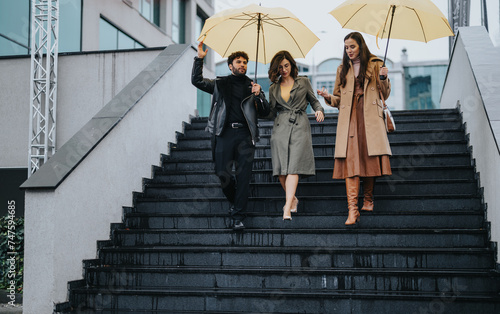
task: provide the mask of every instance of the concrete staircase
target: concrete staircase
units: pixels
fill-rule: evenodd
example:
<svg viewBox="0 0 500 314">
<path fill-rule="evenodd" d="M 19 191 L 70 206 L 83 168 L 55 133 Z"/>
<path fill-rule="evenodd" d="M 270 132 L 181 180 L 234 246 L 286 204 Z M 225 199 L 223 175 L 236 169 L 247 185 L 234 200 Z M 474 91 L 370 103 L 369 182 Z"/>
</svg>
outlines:
<svg viewBox="0 0 500 314">
<path fill-rule="evenodd" d="M 98 259 L 84 261 L 84 280 L 69 282 L 69 301 L 55 306 L 56 313 L 411 313 L 500 313 L 500 274 L 497 270 L 495 243 L 490 242 L 481 190 L 460 116 L 456 110 L 394 111 L 398 131 L 389 135 L 393 156 L 391 160 L 394 175 L 377 180 L 375 191 L 375 212 L 363 213 L 357 227 L 344 227 L 347 213 L 344 181 L 331 179 L 337 114 L 327 115 L 326 122 L 318 123 L 311 117 L 317 175 L 300 181 L 297 193 L 300 203 L 292 221 L 281 220 L 284 193 L 271 171 L 270 137 L 272 126 L 271 121 L 261 121 L 261 138 L 256 151 L 251 195 L 245 232 L 232 232 L 227 212 L 228 204 L 223 196 L 211 162 L 210 137 L 204 130 L 207 118 L 196 118 L 186 125 L 184 134 L 179 133 L 177 144 L 170 144 L 171 154 L 161 156 L 161 167 L 154 166 L 152 179 L 144 179 L 143 192 L 134 194 L 134 207 L 123 208 L 123 222 L 111 225 L 110 240 L 98 242 Z"/>
</svg>

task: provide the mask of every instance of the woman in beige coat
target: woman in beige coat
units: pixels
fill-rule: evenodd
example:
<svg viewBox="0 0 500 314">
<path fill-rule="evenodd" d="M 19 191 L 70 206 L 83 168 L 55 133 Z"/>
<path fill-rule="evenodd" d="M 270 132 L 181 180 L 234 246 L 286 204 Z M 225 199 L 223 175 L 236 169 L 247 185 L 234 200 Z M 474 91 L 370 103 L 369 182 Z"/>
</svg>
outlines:
<svg viewBox="0 0 500 314">
<path fill-rule="evenodd" d="M 298 77 L 298 69 L 296 63 L 288 51 L 280 51 L 272 59 L 269 71 L 269 77 L 272 83 L 269 90 L 270 106 L 271 111 L 270 118 L 275 118 L 271 139 L 271 147 L 273 171 L 273 175 L 277 176 L 286 194 L 286 202 L 283 208 L 283 219 L 291 220 L 291 212 L 297 212 L 298 200 L 295 195 L 300 175 L 304 176 L 315 175 L 315 166 L 310 125 L 306 110 L 309 103 L 314 110 L 317 122 L 324 121 L 324 110 L 318 100 L 307 77 Z"/>
<path fill-rule="evenodd" d="M 363 178 L 363 188 L 364 198 L 362 210 L 373 211 L 373 190 L 376 177 L 392 174 L 389 158 L 392 155 L 388 140 L 384 122 L 383 105 L 380 99 L 380 90 L 383 98 L 387 99 L 390 93 L 390 82 L 387 78 L 388 69 L 383 67 L 383 61 L 371 54 L 361 34 L 356 31 L 347 35 L 344 39 L 345 45 L 342 64 L 338 67 L 333 94 L 329 94 L 324 90 L 317 90 L 318 94 L 324 97 L 328 105 L 338 108 L 339 112 L 335 148 L 335 159 L 333 175 L 333 179 L 345 179 L 349 213 L 346 225 L 353 225 L 359 220 L 358 201 L 360 178 Z"/>
</svg>

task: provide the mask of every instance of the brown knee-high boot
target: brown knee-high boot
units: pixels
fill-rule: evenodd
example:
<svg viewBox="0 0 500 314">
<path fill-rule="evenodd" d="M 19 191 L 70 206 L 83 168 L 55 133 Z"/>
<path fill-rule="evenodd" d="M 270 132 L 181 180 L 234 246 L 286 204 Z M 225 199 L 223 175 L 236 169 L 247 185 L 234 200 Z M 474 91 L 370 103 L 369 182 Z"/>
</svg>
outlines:
<svg viewBox="0 0 500 314">
<path fill-rule="evenodd" d="M 364 197 L 363 206 L 361 210 L 368 211 L 373 211 L 374 207 L 373 198 L 373 191 L 374 187 L 375 179 L 374 177 L 364 177 L 363 180 L 363 189 Z"/>
<path fill-rule="evenodd" d="M 356 223 L 359 218 L 360 214 L 358 210 L 358 197 L 360 181 L 359 177 L 349 177 L 345 179 L 346 185 L 346 190 L 348 205 L 349 215 L 348 213 L 348 218 L 345 223 L 345 225 L 352 225 Z"/>
</svg>

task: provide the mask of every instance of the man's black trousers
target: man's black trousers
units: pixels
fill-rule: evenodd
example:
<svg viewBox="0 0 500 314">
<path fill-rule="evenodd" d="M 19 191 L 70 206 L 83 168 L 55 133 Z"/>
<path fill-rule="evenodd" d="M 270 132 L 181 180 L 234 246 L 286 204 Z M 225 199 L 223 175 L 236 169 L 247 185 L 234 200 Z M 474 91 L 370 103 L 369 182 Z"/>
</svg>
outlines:
<svg viewBox="0 0 500 314">
<path fill-rule="evenodd" d="M 244 220 L 250 191 L 249 183 L 250 185 L 255 148 L 252 144 L 251 135 L 247 126 L 240 128 L 235 128 L 227 127 L 220 136 L 216 137 L 215 154 L 215 171 L 221 182 L 221 186 L 224 194 L 234 208 L 231 214 L 232 218 L 236 220 Z"/>
</svg>

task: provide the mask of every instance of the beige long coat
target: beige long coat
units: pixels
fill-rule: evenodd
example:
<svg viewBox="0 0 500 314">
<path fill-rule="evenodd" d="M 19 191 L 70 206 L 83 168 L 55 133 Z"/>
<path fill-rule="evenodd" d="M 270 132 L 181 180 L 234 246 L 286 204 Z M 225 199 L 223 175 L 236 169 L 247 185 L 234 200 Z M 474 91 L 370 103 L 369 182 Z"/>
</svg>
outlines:
<svg viewBox="0 0 500 314">
<path fill-rule="evenodd" d="M 364 90 L 364 112 L 366 136 L 368 152 L 368 156 L 392 155 L 383 118 L 383 105 L 380 98 L 378 82 L 381 82 L 381 89 L 385 100 L 389 97 L 391 87 L 389 79 L 383 80 L 378 80 L 379 70 L 383 63 L 381 60 L 372 55 L 367 68 L 367 72 L 369 79 L 365 77 Z M 335 158 L 346 158 L 349 127 L 355 84 L 354 68 L 353 70 L 352 62 L 346 77 L 346 83 L 345 87 L 341 87 L 339 78 L 342 69 L 342 65 L 338 66 L 333 95 L 331 95 L 331 104 L 325 99 L 327 104 L 339 109 L 338 123 L 337 128 L 335 150 Z"/>
<path fill-rule="evenodd" d="M 294 84 L 290 92 L 290 98 L 286 103 L 281 96 L 280 84 L 271 84 L 269 91 L 270 106 L 271 112 L 269 118 L 275 118 L 271 139 L 271 147 L 273 171 L 273 176 L 293 174 L 310 175 L 315 175 L 315 166 L 310 125 L 306 110 L 309 103 L 314 111 L 324 111 L 315 94 L 308 78 L 300 76 L 295 79 Z"/>
</svg>

